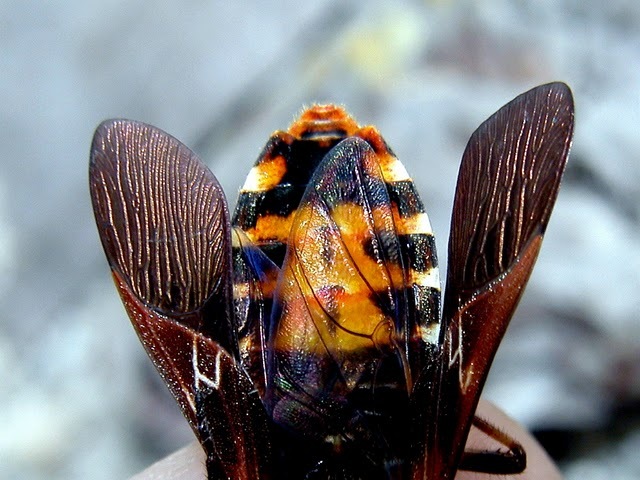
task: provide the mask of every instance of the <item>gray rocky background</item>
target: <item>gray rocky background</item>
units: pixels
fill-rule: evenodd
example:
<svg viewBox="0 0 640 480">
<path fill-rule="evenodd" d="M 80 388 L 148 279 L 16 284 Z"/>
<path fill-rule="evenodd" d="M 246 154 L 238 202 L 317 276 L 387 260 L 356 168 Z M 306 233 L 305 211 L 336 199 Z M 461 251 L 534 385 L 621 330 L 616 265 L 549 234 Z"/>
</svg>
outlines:
<svg viewBox="0 0 640 480">
<path fill-rule="evenodd" d="M 316 101 L 344 103 L 360 122 L 377 125 L 416 181 L 437 232 L 443 266 L 456 173 L 466 140 L 476 126 L 509 99 L 535 85 L 557 79 L 571 84 L 576 100 L 576 134 L 568 169 L 535 273 L 496 360 L 485 394 L 548 441 L 569 479 L 634 479 L 639 477 L 640 312 L 640 3 L 632 0 L 436 1 L 361 2 L 330 0 L 258 2 L 104 0 L 100 2 L 4 0 L 0 10 L 0 479 L 123 479 L 193 438 L 139 345 L 113 287 L 93 221 L 87 186 L 87 159 L 93 128 L 105 117 L 129 117 L 158 125 L 191 146 L 208 162 L 228 193 L 231 205 L 246 173 L 272 130 L 287 127 L 302 105 Z"/>
</svg>

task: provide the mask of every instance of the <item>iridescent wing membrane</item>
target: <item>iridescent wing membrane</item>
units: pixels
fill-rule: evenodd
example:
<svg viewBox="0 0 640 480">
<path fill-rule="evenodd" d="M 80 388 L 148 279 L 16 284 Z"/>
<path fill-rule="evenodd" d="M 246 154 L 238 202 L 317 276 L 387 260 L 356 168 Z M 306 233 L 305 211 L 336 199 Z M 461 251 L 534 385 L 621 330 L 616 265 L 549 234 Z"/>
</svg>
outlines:
<svg viewBox="0 0 640 480">
<path fill-rule="evenodd" d="M 318 105 L 304 112 L 288 131 L 273 134 L 244 185 L 233 221 L 229 221 L 224 195 L 214 176 L 186 147 L 159 129 L 135 122 L 116 120 L 103 123 L 96 131 L 91 153 L 90 186 L 99 232 L 119 291 L 141 341 L 181 407 L 206 452 L 208 476 L 212 479 L 298 478 L 303 479 L 450 479 L 458 468 L 512 473 L 524 469 L 524 454 L 516 443 L 473 415 L 493 356 L 533 265 L 557 191 L 569 147 L 573 124 L 572 97 L 564 84 L 548 84 L 525 93 L 496 113 L 473 134 L 463 158 L 453 212 L 444 318 L 440 321 L 440 296 L 435 247 L 429 222 L 410 178 L 373 126 L 360 128 L 342 108 Z M 506 444 L 507 452 L 463 452 L 471 423 Z"/>
<path fill-rule="evenodd" d="M 265 404 L 274 422 L 325 448 L 331 446 L 323 462 L 329 472 L 334 470 L 347 471 L 358 465 L 359 472 L 352 473 L 375 479 L 372 473 L 365 475 L 362 471 L 367 464 L 388 465 L 399 459 L 406 446 L 407 409 L 414 377 L 425 363 L 434 364 L 438 329 L 439 283 L 433 262 L 435 252 L 429 252 L 417 269 L 416 245 L 431 245 L 432 233 L 417 196 L 411 199 L 414 211 L 401 213 L 401 206 L 388 194 L 398 183 L 391 175 L 404 172 L 401 166 L 393 167 L 396 161 L 374 131 L 364 131 L 343 141 L 329 152 L 313 176 L 295 216 L 277 290 L 268 347 L 271 355 Z"/>
</svg>

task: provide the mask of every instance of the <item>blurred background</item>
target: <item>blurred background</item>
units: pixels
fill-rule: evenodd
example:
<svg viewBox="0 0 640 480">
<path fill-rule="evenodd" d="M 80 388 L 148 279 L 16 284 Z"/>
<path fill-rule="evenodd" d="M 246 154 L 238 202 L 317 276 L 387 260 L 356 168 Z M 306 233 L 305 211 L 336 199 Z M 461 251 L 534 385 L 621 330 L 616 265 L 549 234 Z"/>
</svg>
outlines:
<svg viewBox="0 0 640 480">
<path fill-rule="evenodd" d="M 106 117 L 127 117 L 151 123 L 173 134 L 200 154 L 222 182 L 232 207 L 242 181 L 272 130 L 286 128 L 303 106 L 317 101 L 344 103 L 361 124 L 376 124 L 413 177 L 430 214 L 444 267 L 452 201 L 459 160 L 469 135 L 489 115 L 518 94 L 540 83 L 562 79 L 572 87 L 576 102 L 576 131 L 567 172 L 535 272 L 497 357 L 485 394 L 538 435 L 570 479 L 636 479 L 640 474 L 640 320 L 640 3 L 631 0 L 587 1 L 427 0 L 398 2 L 326 0 L 258 2 L 104 0 L 100 2 L 0 1 L 0 477 L 8 479 L 123 479 L 194 438 L 137 341 L 112 284 L 93 219 L 87 185 L 88 149 L 95 126 Z"/>
</svg>

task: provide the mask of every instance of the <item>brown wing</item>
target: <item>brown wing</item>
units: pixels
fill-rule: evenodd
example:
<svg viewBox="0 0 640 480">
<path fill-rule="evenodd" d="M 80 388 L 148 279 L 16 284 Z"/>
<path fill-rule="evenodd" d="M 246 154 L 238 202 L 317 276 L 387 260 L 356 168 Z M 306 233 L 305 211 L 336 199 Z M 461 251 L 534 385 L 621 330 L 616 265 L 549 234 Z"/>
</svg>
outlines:
<svg viewBox="0 0 640 480">
<path fill-rule="evenodd" d="M 229 216 L 223 192 L 214 176 L 190 150 L 171 136 L 153 127 L 137 122 L 115 120 L 102 123 L 96 131 L 92 146 L 90 166 L 90 189 L 100 236 L 120 294 L 141 342 L 171 391 L 208 454 L 208 466 L 226 472 L 227 478 L 260 478 L 243 471 L 258 465 L 261 432 L 245 421 L 246 415 L 255 414 L 258 425 L 265 414 L 260 404 L 251 399 L 252 384 L 237 365 L 238 354 L 232 311 L 231 249 Z M 234 450 L 215 451 L 211 439 L 233 446 Z M 217 418 L 219 414 L 231 415 L 227 418 Z"/>
<path fill-rule="evenodd" d="M 138 298 L 118 271 L 114 269 L 113 274 L 115 282 L 126 309 L 146 350 L 189 421 L 207 455 L 207 470 L 209 479 L 257 480 L 269 478 L 269 451 L 267 418 L 260 400 L 250 381 L 229 353 L 216 342 L 178 322 L 173 318 L 160 314 Z"/>
<path fill-rule="evenodd" d="M 95 132 L 92 148 L 90 166 L 90 190 L 101 240 L 111 268 L 119 272 L 137 297 L 158 311 L 180 319 L 181 323 L 214 339 L 230 352 L 236 353 L 235 340 L 230 321 L 231 287 L 231 258 L 229 217 L 223 192 L 215 177 L 189 149 L 171 136 L 153 127 L 137 122 L 115 120 L 102 123 Z M 217 312 L 216 318 L 205 317 L 207 307 Z"/>
<path fill-rule="evenodd" d="M 426 478 L 452 478 L 464 446 L 479 397 L 496 350 L 520 297 L 534 264 L 558 190 L 570 146 L 573 126 L 573 103 L 570 88 L 559 82 L 535 88 L 521 95 L 505 106 L 480 126 L 470 139 L 462 159 L 453 211 L 443 321 L 443 350 L 442 369 L 437 390 L 435 422 L 427 441 Z"/>
</svg>

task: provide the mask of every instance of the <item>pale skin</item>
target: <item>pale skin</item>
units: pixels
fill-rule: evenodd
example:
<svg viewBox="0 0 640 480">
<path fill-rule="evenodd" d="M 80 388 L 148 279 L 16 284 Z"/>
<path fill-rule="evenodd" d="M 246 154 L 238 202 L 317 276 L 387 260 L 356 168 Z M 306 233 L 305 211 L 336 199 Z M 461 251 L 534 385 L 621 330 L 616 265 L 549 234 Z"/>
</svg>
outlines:
<svg viewBox="0 0 640 480">
<path fill-rule="evenodd" d="M 527 468 L 522 474 L 506 476 L 493 476 L 477 473 L 460 471 L 456 476 L 456 480 L 466 480 L 498 478 L 503 478 L 511 480 L 561 480 L 562 476 L 553 462 L 535 439 L 520 425 L 495 406 L 485 401 L 481 401 L 477 410 L 477 414 L 513 437 L 523 446 L 527 454 Z M 190 480 L 206 478 L 204 453 L 198 443 L 192 443 L 156 463 L 137 475 L 130 480 Z M 494 448 L 489 439 L 483 438 L 482 434 L 472 430 L 467 443 L 468 448 L 478 449 L 487 448 Z"/>
</svg>

